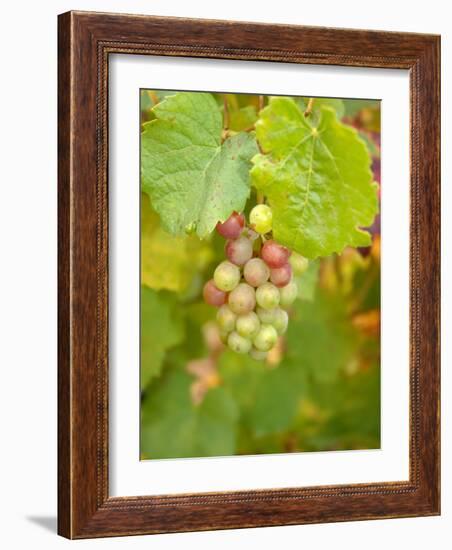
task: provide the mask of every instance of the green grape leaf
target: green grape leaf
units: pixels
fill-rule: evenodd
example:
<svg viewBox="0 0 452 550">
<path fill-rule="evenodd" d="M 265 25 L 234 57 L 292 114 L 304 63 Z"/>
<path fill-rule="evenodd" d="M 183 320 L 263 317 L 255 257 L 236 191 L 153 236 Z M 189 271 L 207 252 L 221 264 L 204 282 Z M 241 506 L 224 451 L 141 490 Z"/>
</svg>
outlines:
<svg viewBox="0 0 452 550">
<path fill-rule="evenodd" d="M 176 300 L 170 294 L 157 292 L 145 286 L 141 286 L 141 367 L 140 374 L 142 391 L 149 384 L 150 380 L 160 374 L 165 354 L 168 350 L 182 342 L 184 338 L 184 326 L 179 314 Z"/>
<path fill-rule="evenodd" d="M 149 389 L 142 404 L 141 454 L 146 458 L 176 458 L 231 455 L 235 453 L 238 412 L 236 403 L 222 387 L 209 390 L 201 404 L 196 407 L 191 401 L 189 388 L 194 379 L 181 368 L 172 366 L 165 369 L 161 377 L 154 382 Z"/>
<path fill-rule="evenodd" d="M 212 307 L 203 301 L 183 303 L 183 312 L 185 323 L 185 330 L 186 334 L 184 344 L 184 350 L 187 360 L 192 360 L 197 358 L 206 357 L 209 353 L 209 348 L 207 344 L 208 337 L 206 336 L 208 332 L 208 327 L 215 323 L 214 318 L 215 313 L 212 311 Z"/>
<path fill-rule="evenodd" d="M 202 241 L 193 235 L 181 237 L 172 236 L 161 227 L 159 216 L 151 207 L 148 196 L 143 193 L 141 204 L 141 283 L 156 290 L 164 289 L 176 292 L 188 291 L 191 284 L 197 276 L 209 263 L 213 257 L 213 251 L 208 241 Z"/>
<path fill-rule="evenodd" d="M 275 240 L 310 259 L 341 252 L 346 246 L 368 246 L 371 242 L 370 233 L 360 228 L 371 226 L 378 209 L 377 186 L 373 183 L 368 150 L 354 129 L 341 123 L 332 108 L 321 106 L 318 124 L 314 126 L 292 98 L 271 98 L 269 105 L 261 111 L 256 127 L 258 141 L 266 154 L 255 155 L 251 172 L 254 187 L 265 195 L 273 211 L 273 233 Z"/>
<path fill-rule="evenodd" d="M 297 407 L 305 388 L 297 366 L 288 364 L 284 365 L 280 364 L 278 367 L 267 371 L 257 387 L 255 397 L 255 402 L 250 415 L 249 423 L 253 430 L 255 435 L 259 437 L 265 435 L 276 433 L 288 429 L 297 411 Z"/>
<path fill-rule="evenodd" d="M 298 403 L 305 391 L 305 373 L 296 364 L 285 364 L 281 363 L 278 367 L 270 368 L 264 363 L 256 361 L 245 355 L 240 355 L 228 350 L 220 356 L 219 372 L 224 384 L 224 388 L 231 393 L 240 408 L 242 422 L 255 437 L 267 436 L 288 428 L 296 413 Z"/>
<path fill-rule="evenodd" d="M 306 430 L 304 436 L 304 444 L 309 446 L 312 450 L 339 449 L 367 449 L 380 447 L 380 371 L 376 363 L 352 374 L 338 378 L 334 384 L 320 384 L 314 387 L 310 395 L 312 404 L 321 411 L 321 423 L 310 433 Z"/>
<path fill-rule="evenodd" d="M 182 235 L 188 227 L 195 227 L 198 236 L 204 238 L 212 232 L 218 221 L 225 221 L 234 210 L 242 211 L 250 194 L 249 171 L 251 159 L 258 151 L 254 136 L 248 133 L 239 133 L 228 138 L 222 144 L 222 117 L 220 109 L 211 94 L 183 92 L 168 97 L 151 109 L 157 118 L 145 124 L 141 142 L 142 189 L 149 195 L 153 206 L 160 216 L 164 230 L 174 235 Z"/>
<path fill-rule="evenodd" d="M 359 339 L 356 331 L 351 324 L 346 312 L 346 302 L 342 297 L 333 295 L 319 288 L 316 293 L 314 301 L 305 301 L 297 300 L 293 305 L 287 333 L 287 341 L 291 344 L 287 346 L 286 361 L 291 364 L 296 365 L 303 371 L 316 383 L 332 382 L 337 379 L 338 374 L 345 370 L 347 366 L 359 349 Z"/>
<path fill-rule="evenodd" d="M 218 371 L 223 381 L 224 385 L 234 398 L 237 403 L 240 407 L 244 418 L 254 406 L 256 390 L 262 378 L 265 374 L 265 367 L 261 362 L 254 360 L 247 355 L 238 354 L 226 348 L 219 358 Z"/>
</svg>

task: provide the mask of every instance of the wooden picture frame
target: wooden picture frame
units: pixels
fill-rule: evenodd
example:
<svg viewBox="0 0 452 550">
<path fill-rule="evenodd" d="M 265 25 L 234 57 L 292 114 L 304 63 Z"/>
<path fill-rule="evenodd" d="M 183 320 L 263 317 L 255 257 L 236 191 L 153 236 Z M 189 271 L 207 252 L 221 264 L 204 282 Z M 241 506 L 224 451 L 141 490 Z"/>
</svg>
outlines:
<svg viewBox="0 0 452 550">
<path fill-rule="evenodd" d="M 440 37 L 432 35 L 201 20 L 80 12 L 69 12 L 59 16 L 58 111 L 58 234 L 58 343 L 58 533 L 68 538 L 80 538 L 312 523 L 432 515 L 440 514 L 440 373 L 439 369 L 440 227 Z M 196 57 L 405 69 L 410 71 L 411 142 L 410 271 L 410 481 L 228 492 L 140 497 L 110 497 L 108 490 L 108 290 L 108 62 L 111 53 Z"/>
</svg>

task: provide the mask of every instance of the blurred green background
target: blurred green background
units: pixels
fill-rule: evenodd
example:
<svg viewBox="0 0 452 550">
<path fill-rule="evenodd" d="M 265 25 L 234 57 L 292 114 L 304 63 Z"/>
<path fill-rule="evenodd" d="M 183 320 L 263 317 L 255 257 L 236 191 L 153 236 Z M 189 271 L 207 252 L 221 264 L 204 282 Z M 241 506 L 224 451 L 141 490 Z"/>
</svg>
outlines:
<svg viewBox="0 0 452 550">
<path fill-rule="evenodd" d="M 202 301 L 202 288 L 218 263 L 224 259 L 224 240 L 214 232 L 210 239 L 201 241 L 197 236 L 173 237 L 164 231 L 147 195 L 141 196 L 141 459 L 234 455 L 380 448 L 380 229 L 378 216 L 371 229 L 373 246 L 359 250 L 348 248 L 341 254 L 310 262 L 308 270 L 299 277 L 299 295 L 291 309 L 289 328 L 265 363 L 232 352 L 221 344 L 215 322 L 215 309 Z M 357 128 L 370 152 L 375 180 L 380 183 L 380 102 L 368 100 L 331 100 L 332 104 L 344 122 Z M 264 96 L 237 94 L 213 94 L 221 108 L 226 97 L 229 113 L 229 129 L 237 131 L 252 129 L 259 110 L 268 99 Z M 153 118 L 152 107 L 174 91 L 141 90 L 141 122 L 145 123 Z M 253 195 L 247 206 L 247 211 L 256 203 Z M 302 105 L 307 98 L 296 98 Z"/>
</svg>

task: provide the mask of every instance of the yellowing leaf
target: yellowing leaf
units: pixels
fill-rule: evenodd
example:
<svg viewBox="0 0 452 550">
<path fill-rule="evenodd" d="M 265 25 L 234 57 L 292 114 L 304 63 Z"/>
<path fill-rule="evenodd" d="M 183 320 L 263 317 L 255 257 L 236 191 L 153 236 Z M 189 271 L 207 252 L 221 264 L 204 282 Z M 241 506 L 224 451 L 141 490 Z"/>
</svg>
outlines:
<svg viewBox="0 0 452 550">
<path fill-rule="evenodd" d="M 169 234 L 161 227 L 159 217 L 152 209 L 147 196 L 143 194 L 141 206 L 141 274 L 142 284 L 157 290 L 164 289 L 177 292 L 186 290 L 195 275 L 206 267 L 212 258 L 213 253 L 209 243 L 194 236 L 175 237 Z"/>
<path fill-rule="evenodd" d="M 246 106 L 239 109 L 233 110 L 230 111 L 229 129 L 236 131 L 243 131 L 247 130 L 252 127 L 255 123 L 257 118 L 256 109 L 252 106 Z"/>
</svg>

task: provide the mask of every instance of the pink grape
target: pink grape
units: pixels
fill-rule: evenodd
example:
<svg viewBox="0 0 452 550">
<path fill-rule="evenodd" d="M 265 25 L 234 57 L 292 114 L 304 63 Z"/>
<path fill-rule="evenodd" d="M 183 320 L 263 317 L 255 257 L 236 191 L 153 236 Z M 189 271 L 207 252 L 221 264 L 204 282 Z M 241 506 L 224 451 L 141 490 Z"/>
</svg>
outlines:
<svg viewBox="0 0 452 550">
<path fill-rule="evenodd" d="M 212 278 L 211 280 L 207 281 L 203 289 L 203 296 L 206 303 L 213 306 L 218 307 L 226 303 L 227 299 L 227 293 L 217 288 Z"/>
<path fill-rule="evenodd" d="M 253 246 L 251 241 L 245 237 L 240 237 L 235 240 L 229 240 L 226 245 L 225 251 L 228 258 L 232 263 L 238 266 L 244 265 L 247 261 L 251 259 L 253 254 Z"/>
<path fill-rule="evenodd" d="M 229 306 L 232 311 L 238 315 L 244 314 L 250 312 L 255 309 L 256 301 L 255 292 L 253 288 L 249 285 L 245 283 L 240 283 L 229 295 L 228 300 Z"/>
<path fill-rule="evenodd" d="M 245 223 L 245 219 L 243 214 L 238 214 L 237 212 L 233 212 L 230 216 L 224 223 L 218 222 L 216 228 L 218 233 L 222 236 L 227 239 L 235 239 L 239 237 L 244 227 Z"/>
<path fill-rule="evenodd" d="M 247 283 L 254 287 L 258 287 L 264 283 L 268 280 L 270 275 L 270 271 L 268 267 L 264 261 L 259 258 L 252 258 L 245 264 L 244 269 L 244 277 Z"/>
<path fill-rule="evenodd" d="M 261 250 L 261 257 L 267 264 L 271 268 L 277 268 L 281 267 L 287 263 L 289 259 L 290 255 L 290 251 L 286 248 L 272 240 L 270 240 L 265 242 Z"/>
<path fill-rule="evenodd" d="M 292 269 L 290 264 L 287 263 L 282 266 L 278 268 L 271 269 L 270 274 L 270 280 L 275 286 L 279 287 L 283 287 L 287 285 L 290 281 L 292 276 Z"/>
</svg>

